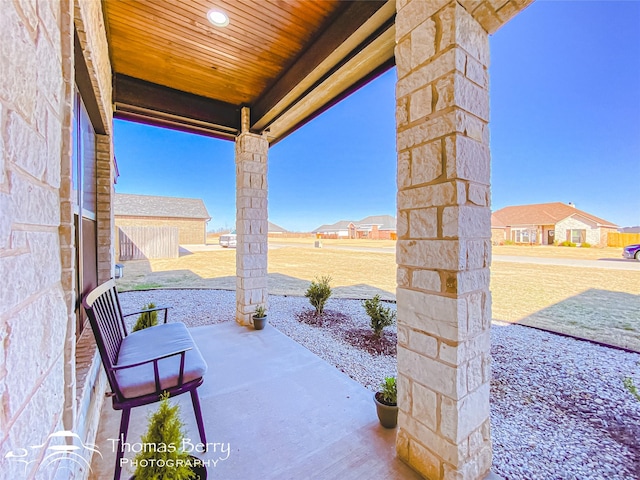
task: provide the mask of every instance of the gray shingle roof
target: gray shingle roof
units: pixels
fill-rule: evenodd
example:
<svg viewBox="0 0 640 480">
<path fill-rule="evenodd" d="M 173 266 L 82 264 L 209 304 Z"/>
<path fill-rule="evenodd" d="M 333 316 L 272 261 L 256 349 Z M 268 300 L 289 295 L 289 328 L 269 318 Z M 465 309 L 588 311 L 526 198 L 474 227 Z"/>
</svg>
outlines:
<svg viewBox="0 0 640 480">
<path fill-rule="evenodd" d="M 335 223 L 322 225 L 311 232 L 316 233 L 341 230 L 347 230 L 350 224 L 353 223 L 358 229 L 361 226 L 378 225 L 379 230 L 396 230 L 396 218 L 390 215 L 379 215 L 375 216 L 370 216 L 366 217 L 361 220 L 342 220 Z"/>
<path fill-rule="evenodd" d="M 202 199 L 154 196 L 116 193 L 114 203 L 114 214 L 118 216 L 161 217 L 203 219 L 209 220 L 211 218 Z"/>
</svg>

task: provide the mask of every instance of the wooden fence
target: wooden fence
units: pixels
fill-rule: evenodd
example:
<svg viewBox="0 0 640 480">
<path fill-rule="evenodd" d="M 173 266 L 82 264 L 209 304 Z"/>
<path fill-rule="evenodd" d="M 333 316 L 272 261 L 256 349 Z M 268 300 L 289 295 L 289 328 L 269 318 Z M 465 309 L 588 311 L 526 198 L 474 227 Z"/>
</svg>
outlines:
<svg viewBox="0 0 640 480">
<path fill-rule="evenodd" d="M 623 247 L 632 244 L 640 244 L 640 233 L 619 233 L 609 232 L 607 238 L 607 245 L 610 247 Z"/>
<path fill-rule="evenodd" d="M 118 228 L 118 234 L 119 260 L 122 261 L 148 259 L 169 258 L 177 258 L 179 255 L 179 234 L 178 227 L 151 227 L 123 226 Z"/>
</svg>

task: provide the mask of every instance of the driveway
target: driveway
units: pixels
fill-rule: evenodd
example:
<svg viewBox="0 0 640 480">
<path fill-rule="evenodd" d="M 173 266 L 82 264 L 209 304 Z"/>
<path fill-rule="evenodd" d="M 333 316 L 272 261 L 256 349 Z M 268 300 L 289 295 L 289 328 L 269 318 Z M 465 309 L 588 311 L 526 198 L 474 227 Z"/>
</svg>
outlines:
<svg viewBox="0 0 640 480">
<path fill-rule="evenodd" d="M 515 263 L 525 263 L 567 266 L 587 268 L 598 268 L 615 270 L 640 271 L 640 262 L 631 260 L 606 258 L 595 260 L 574 259 L 562 258 L 549 258 L 525 256 L 511 256 L 495 255 L 491 258 L 495 261 Z"/>
</svg>

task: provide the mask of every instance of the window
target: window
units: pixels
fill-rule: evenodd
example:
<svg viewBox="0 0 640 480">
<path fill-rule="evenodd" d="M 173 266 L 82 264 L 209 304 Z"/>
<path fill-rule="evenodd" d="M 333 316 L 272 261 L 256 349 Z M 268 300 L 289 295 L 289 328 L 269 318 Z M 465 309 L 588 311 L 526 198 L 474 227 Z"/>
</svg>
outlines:
<svg viewBox="0 0 640 480">
<path fill-rule="evenodd" d="M 586 241 L 586 229 L 569 229 L 571 230 L 567 230 L 567 240 L 571 241 L 573 243 L 579 244 L 587 242 Z"/>
</svg>

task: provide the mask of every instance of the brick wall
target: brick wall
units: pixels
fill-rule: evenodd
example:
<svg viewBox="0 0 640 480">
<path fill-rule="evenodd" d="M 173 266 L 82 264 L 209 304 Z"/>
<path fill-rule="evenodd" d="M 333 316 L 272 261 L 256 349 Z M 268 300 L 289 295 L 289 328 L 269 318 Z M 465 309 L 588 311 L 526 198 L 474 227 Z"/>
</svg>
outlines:
<svg viewBox="0 0 640 480">
<path fill-rule="evenodd" d="M 206 244 L 206 221 L 201 219 L 181 219 L 164 217 L 128 217 L 118 216 L 115 220 L 116 227 L 123 226 L 154 226 L 163 227 L 165 226 L 178 227 L 179 231 L 179 244 Z"/>
</svg>

